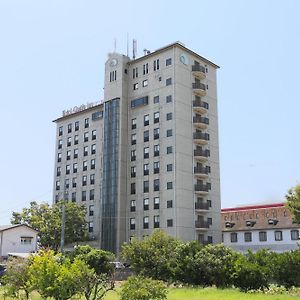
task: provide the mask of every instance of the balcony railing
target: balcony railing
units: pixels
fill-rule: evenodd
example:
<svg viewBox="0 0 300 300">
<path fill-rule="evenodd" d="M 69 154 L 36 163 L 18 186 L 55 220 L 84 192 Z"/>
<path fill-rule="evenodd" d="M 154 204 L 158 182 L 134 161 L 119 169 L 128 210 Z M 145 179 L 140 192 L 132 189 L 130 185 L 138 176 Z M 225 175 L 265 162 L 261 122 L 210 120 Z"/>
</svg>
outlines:
<svg viewBox="0 0 300 300">
<path fill-rule="evenodd" d="M 200 107 L 208 110 L 209 108 L 209 104 L 206 102 L 198 100 L 194 100 L 196 101 L 193 101 L 193 107 L 195 108 L 199 107 L 200 109 Z"/>
<path fill-rule="evenodd" d="M 193 123 L 200 123 L 204 124 L 209 125 L 209 119 L 206 117 L 197 116 L 193 117 Z"/>
<path fill-rule="evenodd" d="M 195 205 L 195 209 L 204 210 L 209 210 L 209 206 L 208 203 L 198 202 L 196 202 Z"/>
<path fill-rule="evenodd" d="M 209 134 L 207 133 L 198 132 L 194 132 L 193 134 L 193 138 L 196 139 L 200 139 L 208 141 L 209 139 Z"/>
<path fill-rule="evenodd" d="M 208 192 L 209 190 L 209 185 L 205 184 L 206 185 L 202 184 L 195 184 L 194 188 L 196 192 Z"/>
<path fill-rule="evenodd" d="M 195 149 L 194 152 L 194 156 L 198 156 L 209 157 L 210 155 L 210 150 L 207 149 L 203 150 L 199 149 Z"/>
<path fill-rule="evenodd" d="M 192 88 L 195 89 L 200 89 L 205 91 L 206 89 L 206 88 L 205 84 L 204 84 L 200 82 L 194 82 L 196 83 L 192 83 Z"/>
<path fill-rule="evenodd" d="M 198 220 L 196 221 L 195 222 L 195 227 L 198 228 L 209 228 L 209 223 L 206 221 Z"/>
<path fill-rule="evenodd" d="M 205 73 L 205 67 L 200 65 L 193 65 L 192 67 L 192 71 L 195 72 L 201 72 Z"/>
</svg>

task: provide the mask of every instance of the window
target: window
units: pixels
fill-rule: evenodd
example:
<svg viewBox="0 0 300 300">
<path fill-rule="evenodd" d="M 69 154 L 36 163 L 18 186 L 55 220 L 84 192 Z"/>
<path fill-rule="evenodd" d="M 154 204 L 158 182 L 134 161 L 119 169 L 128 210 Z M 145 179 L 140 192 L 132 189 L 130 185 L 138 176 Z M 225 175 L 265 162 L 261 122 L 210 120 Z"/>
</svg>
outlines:
<svg viewBox="0 0 300 300">
<path fill-rule="evenodd" d="M 60 190 L 60 181 L 58 181 L 60 180 L 56 181 L 56 190 Z"/>
<path fill-rule="evenodd" d="M 77 163 L 74 163 L 73 166 L 73 173 L 77 173 L 78 168 Z"/>
<path fill-rule="evenodd" d="M 137 177 L 136 176 L 136 166 L 132 166 L 131 169 L 131 178 Z"/>
<path fill-rule="evenodd" d="M 173 219 L 167 219 L 167 227 L 173 227 Z"/>
<path fill-rule="evenodd" d="M 68 133 L 71 133 L 72 131 L 72 124 L 71 123 L 67 125 L 69 126 L 67 127 L 68 129 Z"/>
<path fill-rule="evenodd" d="M 142 85 L 144 87 L 148 86 L 148 80 L 146 79 L 147 80 L 143 80 Z"/>
<path fill-rule="evenodd" d="M 70 165 L 66 165 L 66 173 L 67 175 L 70 174 Z"/>
<path fill-rule="evenodd" d="M 59 132 L 58 130 L 59 136 L 61 136 L 63 135 L 63 127 L 61 127 L 63 126 L 59 127 Z"/>
<path fill-rule="evenodd" d="M 84 148 L 83 155 L 86 156 L 88 155 L 88 146 L 85 146 Z"/>
<path fill-rule="evenodd" d="M 130 218 L 130 230 L 135 230 L 135 218 Z"/>
<path fill-rule="evenodd" d="M 33 237 L 21 237 L 21 245 L 31 245 L 32 243 Z"/>
<path fill-rule="evenodd" d="M 244 241 L 247 242 L 251 242 L 252 240 L 252 232 L 245 232 L 244 235 Z"/>
<path fill-rule="evenodd" d="M 99 111 L 92 113 L 92 120 L 95 121 L 99 119 L 102 119 L 103 117 L 103 111 Z"/>
<path fill-rule="evenodd" d="M 130 210 L 131 212 L 135 212 L 136 210 L 136 201 L 135 200 L 131 200 L 130 203 Z"/>
<path fill-rule="evenodd" d="M 154 204 L 153 208 L 155 209 L 159 209 L 160 205 L 160 198 L 158 197 L 154 197 Z"/>
<path fill-rule="evenodd" d="M 132 134 L 131 137 L 131 144 L 134 145 L 136 144 L 136 134 Z"/>
<path fill-rule="evenodd" d="M 148 142 L 149 140 L 149 130 L 145 131 L 144 132 L 144 142 Z"/>
<path fill-rule="evenodd" d="M 66 191 L 64 194 L 64 196 L 63 200 L 68 201 L 69 199 L 69 193 Z"/>
<path fill-rule="evenodd" d="M 299 240 L 299 230 L 291 230 L 291 240 Z"/>
<path fill-rule="evenodd" d="M 168 190 L 173 189 L 173 182 L 167 182 L 167 188 Z"/>
<path fill-rule="evenodd" d="M 56 174 L 56 176 L 60 176 L 61 174 L 61 167 L 57 167 Z"/>
<path fill-rule="evenodd" d="M 167 172 L 169 172 L 173 170 L 173 165 L 171 164 L 167 164 Z"/>
<path fill-rule="evenodd" d="M 173 206 L 173 201 L 171 200 L 167 200 L 167 208 L 172 208 Z"/>
<path fill-rule="evenodd" d="M 135 194 L 136 192 L 136 190 L 135 183 L 131 183 L 131 194 Z"/>
<path fill-rule="evenodd" d="M 96 154 L 96 144 L 92 144 L 91 147 L 91 153 L 92 155 Z"/>
<path fill-rule="evenodd" d="M 75 148 L 73 153 L 73 157 L 74 159 L 78 158 L 78 148 Z"/>
<path fill-rule="evenodd" d="M 87 184 L 87 177 L 85 174 L 82 178 L 82 186 L 86 186 Z"/>
<path fill-rule="evenodd" d="M 149 181 L 144 181 L 143 184 L 143 189 L 144 193 L 148 193 L 149 191 Z"/>
<path fill-rule="evenodd" d="M 148 74 L 148 63 L 147 63 L 143 65 L 143 75 Z"/>
<path fill-rule="evenodd" d="M 91 169 L 95 169 L 95 159 L 92 159 L 91 162 Z"/>
<path fill-rule="evenodd" d="M 139 77 L 138 76 L 138 68 L 136 67 L 137 68 L 133 68 L 133 78 Z"/>
<path fill-rule="evenodd" d="M 85 128 L 89 128 L 89 118 L 86 118 L 84 122 L 84 126 Z"/>
<path fill-rule="evenodd" d="M 93 216 L 94 214 L 94 205 L 89 205 L 89 216 Z"/>
<path fill-rule="evenodd" d="M 158 215 L 157 215 L 155 216 L 154 217 L 154 228 L 159 228 L 159 224 L 160 220 Z"/>
<path fill-rule="evenodd" d="M 144 106 L 148 104 L 148 96 L 144 96 L 146 97 L 142 97 L 131 101 L 131 108 L 135 108 L 139 106 L 144 105 Z"/>
<path fill-rule="evenodd" d="M 88 224 L 88 229 L 89 233 L 92 233 L 93 231 L 93 221 L 90 221 Z"/>
<path fill-rule="evenodd" d="M 70 137 L 68 137 L 67 140 L 67 145 L 68 147 L 71 146 L 71 142 L 72 138 Z"/>
<path fill-rule="evenodd" d="M 58 149 L 61 149 L 62 147 L 62 140 L 58 140 Z"/>
<path fill-rule="evenodd" d="M 144 175 L 149 175 L 149 164 L 144 164 Z"/>
<path fill-rule="evenodd" d="M 136 84 L 133 84 L 133 90 L 137 90 L 138 88 L 138 83 L 134 83 Z"/>
<path fill-rule="evenodd" d="M 159 103 L 159 96 L 156 96 L 153 98 L 153 102 L 154 104 Z"/>
<path fill-rule="evenodd" d="M 79 121 L 76 121 L 75 124 L 75 131 L 78 131 L 79 129 Z"/>
<path fill-rule="evenodd" d="M 71 199 L 72 202 L 76 202 L 76 192 L 72 192 Z"/>
<path fill-rule="evenodd" d="M 93 130 L 92 133 L 92 140 L 95 140 L 96 138 L 96 130 Z"/>
<path fill-rule="evenodd" d="M 95 184 L 95 174 L 91 174 L 90 177 L 90 184 L 93 185 Z"/>
<path fill-rule="evenodd" d="M 172 84 L 172 78 L 167 78 L 166 81 L 166 86 L 168 86 Z"/>
<path fill-rule="evenodd" d="M 154 145 L 154 154 L 155 158 L 157 156 L 159 156 L 159 145 Z"/>
<path fill-rule="evenodd" d="M 172 58 L 168 58 L 167 60 L 166 58 L 166 66 L 172 65 Z"/>
<path fill-rule="evenodd" d="M 90 197 L 89 198 L 91 201 L 94 200 L 95 193 L 93 188 L 92 190 L 91 188 L 90 193 Z"/>
<path fill-rule="evenodd" d="M 159 70 L 159 59 L 158 59 L 154 60 L 154 62 L 153 67 L 154 71 Z"/>
<path fill-rule="evenodd" d="M 168 95 L 167 97 L 166 95 L 166 103 L 168 103 L 172 102 L 172 95 Z"/>
<path fill-rule="evenodd" d="M 135 118 L 131 120 L 131 127 L 132 129 L 136 129 L 136 118 Z"/>
<path fill-rule="evenodd" d="M 159 123 L 159 112 L 155 112 L 154 115 L 154 123 Z"/>
<path fill-rule="evenodd" d="M 87 161 L 83 161 L 83 171 L 87 171 Z"/>
<path fill-rule="evenodd" d="M 274 233 L 275 237 L 275 241 L 282 241 L 283 237 L 282 236 L 282 231 L 275 231 Z"/>
<path fill-rule="evenodd" d="M 148 210 L 149 210 L 149 198 L 145 198 L 143 201 L 143 207 L 145 211 Z"/>
<path fill-rule="evenodd" d="M 136 159 L 136 150 L 132 150 L 131 153 L 131 161 L 135 161 Z"/>
<path fill-rule="evenodd" d="M 159 179 L 155 179 L 153 183 L 153 187 L 154 191 L 159 191 Z"/>
<path fill-rule="evenodd" d="M 172 135 L 172 129 L 168 129 L 166 135 L 167 137 L 171 137 Z"/>
<path fill-rule="evenodd" d="M 168 146 L 167 149 L 167 154 L 171 154 L 172 152 L 172 146 Z"/>
<path fill-rule="evenodd" d="M 160 165 L 159 160 L 158 162 L 154 162 L 153 168 L 155 169 L 153 171 L 154 173 L 155 174 L 159 173 L 160 169 Z"/>
<path fill-rule="evenodd" d="M 210 217 L 208 217 L 207 220 L 208 225 L 212 225 L 212 218 Z"/>
<path fill-rule="evenodd" d="M 212 205 L 211 200 L 207 200 L 208 207 L 212 207 Z"/>
<path fill-rule="evenodd" d="M 67 160 L 70 160 L 71 158 L 71 150 L 68 150 L 67 153 Z"/>
<path fill-rule="evenodd" d="M 150 158 L 149 157 L 149 147 L 145 147 L 144 150 L 144 159 Z"/>
<path fill-rule="evenodd" d="M 166 119 L 167 121 L 172 120 L 172 113 L 171 112 L 166 114 Z"/>
<path fill-rule="evenodd" d="M 86 132 L 84 134 L 84 142 L 87 142 L 88 140 L 89 134 L 90 133 Z"/>
<path fill-rule="evenodd" d="M 86 191 L 82 191 L 82 194 L 81 201 L 86 201 Z"/>
<path fill-rule="evenodd" d="M 75 176 L 73 179 L 72 177 L 72 187 L 75 188 L 76 188 L 77 184 L 77 180 Z"/>
<path fill-rule="evenodd" d="M 74 145 L 77 145 L 79 140 L 78 135 L 75 135 L 74 138 Z"/>
<path fill-rule="evenodd" d="M 155 128 L 153 132 L 154 132 L 154 139 L 159 139 L 159 128 Z"/>
<path fill-rule="evenodd" d="M 149 115 L 144 115 L 144 126 L 148 126 L 149 124 Z"/>
<path fill-rule="evenodd" d="M 69 183 L 69 179 L 65 179 L 65 188 L 68 189 L 70 185 Z"/>
<path fill-rule="evenodd" d="M 143 219 L 143 227 L 144 229 L 148 229 L 149 227 L 149 217 L 147 216 L 146 215 Z"/>
<path fill-rule="evenodd" d="M 260 242 L 267 241 L 267 232 L 263 231 L 261 232 L 259 232 L 259 240 Z"/>
</svg>

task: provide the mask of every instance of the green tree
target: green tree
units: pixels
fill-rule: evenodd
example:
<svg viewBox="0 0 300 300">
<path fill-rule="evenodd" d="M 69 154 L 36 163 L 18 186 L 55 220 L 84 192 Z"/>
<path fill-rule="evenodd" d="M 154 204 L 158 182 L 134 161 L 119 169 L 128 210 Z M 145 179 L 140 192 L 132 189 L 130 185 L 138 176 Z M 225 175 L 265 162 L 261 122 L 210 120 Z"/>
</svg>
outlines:
<svg viewBox="0 0 300 300">
<path fill-rule="evenodd" d="M 35 202 L 31 202 L 29 208 L 23 208 L 22 213 L 13 212 L 11 220 L 11 224 L 25 224 L 39 231 L 40 245 L 46 248 L 50 248 L 57 251 L 60 245 L 61 233 L 62 200 L 52 206 L 46 203 L 38 204 Z M 65 202 L 65 213 L 66 217 L 65 228 L 65 243 L 70 243 L 85 240 L 87 236 L 87 231 L 85 218 L 86 214 L 86 209 L 84 205 L 80 206 L 72 202 Z"/>
<path fill-rule="evenodd" d="M 154 280 L 141 276 L 131 276 L 124 284 L 121 291 L 120 296 L 120 300 L 163 300 L 167 298 L 167 290 L 165 286 L 162 281 Z"/>
<path fill-rule="evenodd" d="M 29 275 L 28 271 L 31 261 L 18 258 L 15 258 L 8 261 L 7 268 L 7 272 L 4 278 L 5 290 L 5 295 L 12 297 L 22 299 L 22 293 L 19 292 L 24 292 L 25 299 L 29 299 L 32 290 L 32 286 L 29 280 Z"/>
<path fill-rule="evenodd" d="M 152 235 L 140 241 L 136 239 L 129 243 L 122 246 L 122 257 L 129 262 L 136 273 L 155 279 L 160 279 L 166 281 L 172 281 L 176 277 L 177 259 L 176 250 L 180 243 L 178 240 L 169 236 L 160 230 L 155 230 Z"/>
<path fill-rule="evenodd" d="M 293 217 L 293 221 L 298 224 L 300 224 L 300 184 L 289 190 L 285 197 L 286 197 L 287 202 L 287 206 L 291 212 Z"/>
</svg>

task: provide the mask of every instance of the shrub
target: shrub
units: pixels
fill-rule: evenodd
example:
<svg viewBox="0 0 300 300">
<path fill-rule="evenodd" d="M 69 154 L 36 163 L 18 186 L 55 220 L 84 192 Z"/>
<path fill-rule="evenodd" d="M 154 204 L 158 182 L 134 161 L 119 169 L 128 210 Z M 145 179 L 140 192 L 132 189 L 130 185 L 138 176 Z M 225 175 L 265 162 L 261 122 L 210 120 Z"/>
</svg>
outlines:
<svg viewBox="0 0 300 300">
<path fill-rule="evenodd" d="M 165 286 L 162 281 L 154 280 L 141 276 L 131 276 L 124 284 L 120 293 L 120 300 L 163 300 L 167 298 L 167 290 Z"/>
</svg>

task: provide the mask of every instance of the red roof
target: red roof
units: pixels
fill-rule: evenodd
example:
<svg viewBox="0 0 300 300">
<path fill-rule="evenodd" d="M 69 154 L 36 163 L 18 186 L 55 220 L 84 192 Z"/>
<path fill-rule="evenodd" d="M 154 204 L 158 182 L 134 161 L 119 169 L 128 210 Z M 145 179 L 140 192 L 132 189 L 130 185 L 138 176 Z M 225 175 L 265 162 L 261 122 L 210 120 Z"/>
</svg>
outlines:
<svg viewBox="0 0 300 300">
<path fill-rule="evenodd" d="M 230 208 L 225 208 L 221 209 L 221 212 L 240 211 L 246 210 L 263 209 L 275 207 L 281 207 L 285 205 L 285 203 L 275 203 L 271 204 L 251 205 L 245 206 Z"/>
</svg>

